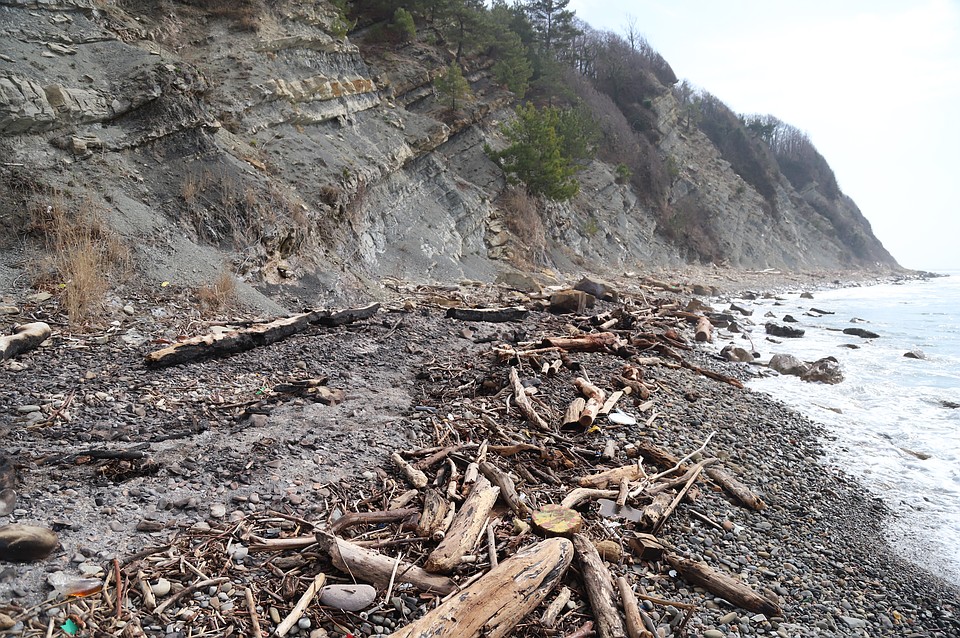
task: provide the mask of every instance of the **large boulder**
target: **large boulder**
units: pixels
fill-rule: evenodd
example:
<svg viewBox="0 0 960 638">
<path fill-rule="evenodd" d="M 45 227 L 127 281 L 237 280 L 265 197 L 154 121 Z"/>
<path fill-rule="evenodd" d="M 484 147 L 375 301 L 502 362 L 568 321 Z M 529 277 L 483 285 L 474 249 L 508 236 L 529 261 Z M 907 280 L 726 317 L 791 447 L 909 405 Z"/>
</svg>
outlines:
<svg viewBox="0 0 960 638">
<path fill-rule="evenodd" d="M 874 332 L 861 328 L 845 328 L 842 333 L 857 336 L 863 338 L 878 338 L 881 336 Z"/>
<path fill-rule="evenodd" d="M 803 381 L 814 382 L 819 382 L 829 384 L 836 384 L 841 382 L 844 378 L 838 360 L 832 357 L 825 357 L 813 363 L 805 373 L 800 377 Z"/>
<path fill-rule="evenodd" d="M 810 370 L 810 365 L 803 362 L 793 355 L 777 353 L 773 355 L 768 365 L 768 367 L 782 374 L 801 377 Z"/>
<path fill-rule="evenodd" d="M 727 345 L 720 351 L 720 355 L 725 359 L 729 361 L 736 362 L 750 363 L 754 361 L 755 357 L 751 352 L 741 347 L 731 345 Z"/>
<path fill-rule="evenodd" d="M 574 290 L 581 291 L 601 300 L 616 302 L 619 296 L 616 289 L 609 283 L 598 278 L 590 276 L 585 276 L 574 286 Z"/>
<path fill-rule="evenodd" d="M 765 326 L 766 333 L 777 337 L 796 338 L 804 337 L 805 331 L 802 329 L 780 325 L 769 321 Z"/>
</svg>

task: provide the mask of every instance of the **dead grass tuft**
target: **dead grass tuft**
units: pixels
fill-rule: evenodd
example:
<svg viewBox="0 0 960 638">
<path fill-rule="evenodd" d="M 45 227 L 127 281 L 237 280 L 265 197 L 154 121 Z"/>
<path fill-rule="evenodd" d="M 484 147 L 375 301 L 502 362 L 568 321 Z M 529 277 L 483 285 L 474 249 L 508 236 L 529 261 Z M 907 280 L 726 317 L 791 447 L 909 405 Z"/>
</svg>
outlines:
<svg viewBox="0 0 960 638">
<path fill-rule="evenodd" d="M 234 307 L 238 300 L 236 280 L 233 274 L 226 270 L 222 270 L 216 281 L 208 285 L 202 286 L 196 289 L 196 295 L 202 314 L 220 314 Z"/>
<path fill-rule="evenodd" d="M 540 207 L 538 199 L 528 193 L 524 188 L 516 187 L 509 187 L 501 196 L 499 200 L 499 207 L 504 214 L 504 220 L 508 228 L 518 240 L 517 256 L 531 265 L 541 265 L 545 264 L 546 246 L 546 231 L 540 211 Z"/>
<path fill-rule="evenodd" d="M 55 195 L 49 205 L 32 209 L 30 231 L 44 237 L 46 253 L 39 261 L 34 285 L 59 291 L 62 308 L 67 314 L 72 325 L 80 325 L 95 317 L 101 309 L 103 299 L 113 280 L 126 277 L 131 266 L 130 251 L 117 234 L 106 225 L 102 213 L 92 202 L 85 201 L 71 211 L 62 195 Z"/>
</svg>

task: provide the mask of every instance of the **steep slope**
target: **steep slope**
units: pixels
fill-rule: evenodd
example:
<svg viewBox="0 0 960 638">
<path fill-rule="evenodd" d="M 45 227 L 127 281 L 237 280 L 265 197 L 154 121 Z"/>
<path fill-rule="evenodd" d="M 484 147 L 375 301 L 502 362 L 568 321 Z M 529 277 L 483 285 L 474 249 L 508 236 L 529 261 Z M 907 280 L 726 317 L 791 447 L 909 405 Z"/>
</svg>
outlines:
<svg viewBox="0 0 960 638">
<path fill-rule="evenodd" d="M 432 83 L 450 61 L 450 52 L 419 42 L 394 48 L 358 33 L 338 38 L 337 11 L 325 2 L 100 2 L 93 0 L 0 0 L 0 35 L 6 43 L 0 69 L 0 183 L 6 279 L 31 280 L 31 261 L 15 252 L 25 235 L 38 244 L 45 229 L 36 220 L 58 200 L 77 217 L 83 209 L 105 218 L 132 250 L 142 282 L 200 286 L 225 269 L 237 275 L 248 299 L 273 309 L 268 296 L 285 303 L 345 300 L 376 291 L 375 281 L 390 276 L 420 281 L 491 280 L 511 268 L 606 271 L 681 264 L 685 261 L 724 263 L 743 268 L 838 268 L 869 265 L 895 266 L 850 200 L 778 177 L 773 191 L 777 214 L 771 214 L 770 198 L 742 177 L 706 133 L 681 126 L 676 96 L 651 74 L 658 98 L 638 111 L 655 124 L 656 153 L 673 168 L 666 207 L 651 204 L 638 184 L 619 183 L 613 165 L 593 160 L 580 174 L 581 193 L 564 205 L 532 200 L 508 188 L 500 169 L 484 154 L 484 146 L 502 147 L 497 125 L 511 116 L 512 95 L 491 81 L 488 59 L 471 59 L 465 70 L 476 99 L 454 116 L 438 103 Z M 850 250 L 849 237 L 859 237 L 864 250 Z"/>
</svg>

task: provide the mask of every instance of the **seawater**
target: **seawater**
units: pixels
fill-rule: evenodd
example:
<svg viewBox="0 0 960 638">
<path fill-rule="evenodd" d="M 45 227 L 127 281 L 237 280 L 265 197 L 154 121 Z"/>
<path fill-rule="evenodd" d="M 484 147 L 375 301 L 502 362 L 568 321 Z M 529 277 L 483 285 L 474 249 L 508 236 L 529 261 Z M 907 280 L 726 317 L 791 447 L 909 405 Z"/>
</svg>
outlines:
<svg viewBox="0 0 960 638">
<path fill-rule="evenodd" d="M 748 383 L 751 388 L 769 394 L 823 425 L 829 430 L 827 462 L 856 477 L 895 512 L 888 530 L 892 547 L 905 558 L 954 583 L 960 584 L 960 305 L 960 271 L 941 278 L 819 291 L 810 299 L 800 298 L 800 292 L 778 295 L 779 299 L 737 300 L 738 304 L 755 310 L 750 319 L 756 324 L 748 338 L 741 335 L 717 342 L 718 349 L 729 342 L 759 352 L 763 362 L 779 351 L 809 362 L 831 355 L 839 360 L 846 380 L 836 385 L 804 382 L 793 376 L 762 377 Z M 767 340 L 763 325 L 767 321 L 781 322 L 787 313 L 799 321 L 788 325 L 805 329 L 805 335 L 799 339 L 778 338 L 779 344 Z M 874 340 L 843 334 L 842 328 L 861 327 L 881 335 Z M 922 351 L 923 360 L 903 357 L 908 351 Z M 832 312 L 818 317 L 812 308 Z"/>
</svg>

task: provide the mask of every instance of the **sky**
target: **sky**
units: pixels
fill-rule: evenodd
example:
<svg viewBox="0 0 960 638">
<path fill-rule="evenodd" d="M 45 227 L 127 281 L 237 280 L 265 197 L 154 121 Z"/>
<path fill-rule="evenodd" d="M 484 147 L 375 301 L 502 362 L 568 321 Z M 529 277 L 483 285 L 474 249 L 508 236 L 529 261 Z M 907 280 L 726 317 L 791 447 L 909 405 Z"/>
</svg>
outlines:
<svg viewBox="0 0 960 638">
<path fill-rule="evenodd" d="M 842 190 L 855 201 L 886 248 L 905 268 L 960 271 L 960 0 L 725 0 L 571 0 L 569 8 L 594 28 L 623 34 L 630 22 L 671 65 L 677 76 L 715 95 L 737 113 L 773 115 L 805 132 L 833 169 Z"/>
</svg>

